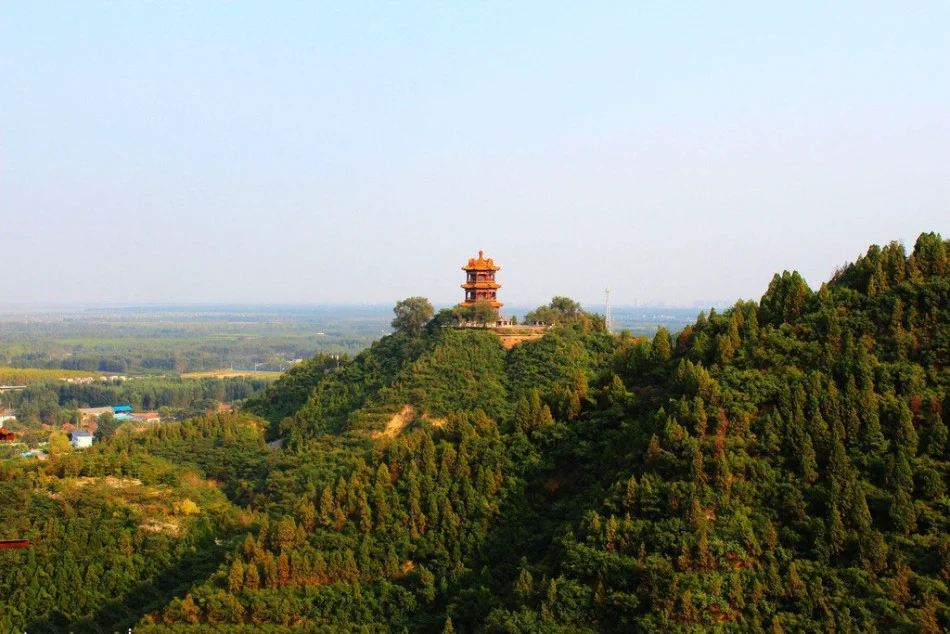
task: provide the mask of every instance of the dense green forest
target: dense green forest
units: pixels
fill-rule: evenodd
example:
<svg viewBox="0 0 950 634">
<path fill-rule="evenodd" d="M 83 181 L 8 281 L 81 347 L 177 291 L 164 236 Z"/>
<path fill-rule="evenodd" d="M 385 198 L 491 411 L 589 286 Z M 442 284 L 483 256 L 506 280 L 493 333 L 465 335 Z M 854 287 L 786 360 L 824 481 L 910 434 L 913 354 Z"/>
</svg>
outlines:
<svg viewBox="0 0 950 634">
<path fill-rule="evenodd" d="M 21 460 L 0 462 L 0 539 L 18 538 L 31 540 L 30 549 L 0 551 L 0 632 L 117 631 L 133 626 L 146 612 L 162 608 L 173 594 L 186 592 L 191 583 L 212 573 L 224 558 L 230 540 L 250 522 L 249 514 L 232 504 L 221 485 L 207 474 L 224 477 L 231 452 L 252 460 L 265 453 L 256 422 L 228 415 L 160 427 L 132 441 L 121 437 L 81 453 L 54 454 L 45 462 Z"/>
<path fill-rule="evenodd" d="M 0 538 L 23 536 L 34 541 L 29 551 L 0 552 L 0 629 L 111 631 L 134 624 L 137 632 L 261 631 L 740 632 L 942 632 L 950 628 L 950 518 L 948 432 L 950 405 L 950 244 L 935 234 L 922 234 L 909 254 L 900 243 L 872 248 L 815 291 L 794 271 L 775 276 L 762 299 L 703 315 L 674 336 L 662 327 L 652 339 L 607 333 L 597 318 L 560 298 L 537 310 L 559 326 L 506 352 L 491 331 L 444 328 L 445 319 L 398 319 L 396 332 L 351 359 L 319 355 L 294 367 L 266 390 L 248 399 L 241 414 L 204 417 L 110 440 L 83 453 L 56 456 L 45 463 L 0 462 Z M 155 518 L 162 513 L 176 524 L 156 532 Z"/>
</svg>

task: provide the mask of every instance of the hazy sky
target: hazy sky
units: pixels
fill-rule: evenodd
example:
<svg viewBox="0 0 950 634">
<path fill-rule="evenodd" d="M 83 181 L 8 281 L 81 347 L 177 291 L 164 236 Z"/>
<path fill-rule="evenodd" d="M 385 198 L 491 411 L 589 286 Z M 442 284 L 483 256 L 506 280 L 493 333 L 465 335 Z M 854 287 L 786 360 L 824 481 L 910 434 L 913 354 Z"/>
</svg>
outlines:
<svg viewBox="0 0 950 634">
<path fill-rule="evenodd" d="M 798 269 L 814 288 L 872 244 L 902 239 L 910 248 L 920 231 L 950 232 L 950 2 L 464 2 L 0 1 L 0 302 L 391 302 L 416 294 L 441 302 L 461 301 L 462 265 L 482 248 L 501 265 L 502 301 L 532 305 L 565 294 L 597 309 L 609 284 L 613 302 L 759 298 L 776 270 Z"/>
</svg>

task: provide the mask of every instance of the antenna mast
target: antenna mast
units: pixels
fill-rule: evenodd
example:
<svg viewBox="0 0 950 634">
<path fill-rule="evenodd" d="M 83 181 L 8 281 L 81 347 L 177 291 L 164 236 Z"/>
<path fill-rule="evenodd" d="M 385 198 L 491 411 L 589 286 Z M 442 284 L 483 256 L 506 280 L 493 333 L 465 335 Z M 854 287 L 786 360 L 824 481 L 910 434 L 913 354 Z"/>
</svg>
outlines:
<svg viewBox="0 0 950 634">
<path fill-rule="evenodd" d="M 609 299 L 610 295 L 610 291 L 609 287 L 605 289 L 606 298 L 605 307 L 605 328 L 608 333 L 612 333 L 612 324 L 610 308 L 610 303 Z"/>
</svg>

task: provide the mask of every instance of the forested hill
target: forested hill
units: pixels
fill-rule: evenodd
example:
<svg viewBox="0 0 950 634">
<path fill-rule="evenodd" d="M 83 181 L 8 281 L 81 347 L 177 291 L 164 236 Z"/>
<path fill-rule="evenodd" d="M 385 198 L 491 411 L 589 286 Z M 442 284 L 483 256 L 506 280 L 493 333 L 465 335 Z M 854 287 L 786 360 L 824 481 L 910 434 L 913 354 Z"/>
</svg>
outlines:
<svg viewBox="0 0 950 634">
<path fill-rule="evenodd" d="M 538 340 L 523 343 L 507 353 L 492 332 L 480 329 L 457 329 L 444 327 L 436 317 L 425 328 L 414 332 L 399 331 L 379 341 L 351 361 L 342 363 L 331 357 L 317 357 L 290 370 L 266 392 L 247 403 L 246 410 L 270 419 L 274 436 L 288 433 L 293 447 L 324 434 L 350 431 L 381 432 L 393 415 L 409 405 L 419 423 L 425 420 L 439 427 L 454 413 L 482 411 L 506 431 L 511 431 L 517 402 L 544 393 L 555 411 L 581 407 L 577 389 L 587 394 L 587 381 L 601 375 L 620 342 L 584 315 Z"/>
<path fill-rule="evenodd" d="M 135 631 L 505 631 L 941 632 L 950 628 L 950 518 L 948 432 L 950 405 L 950 244 L 935 234 L 923 234 L 909 255 L 900 243 L 872 249 L 813 291 L 797 273 L 776 274 L 760 302 L 739 302 L 727 312 L 706 314 L 674 337 L 662 329 L 652 341 L 605 333 L 594 315 L 564 310 L 558 328 L 506 352 L 490 331 L 447 329 L 448 314 L 410 321 L 353 359 L 319 357 L 297 366 L 245 409 L 261 418 L 206 420 L 103 445 L 97 469 L 119 458 L 127 471 L 150 460 L 210 477 L 233 505 L 216 557 L 222 563 L 211 575 L 195 572 L 187 589 L 170 591 L 164 605 L 124 606 L 140 618 Z M 287 440 L 284 450 L 267 450 L 264 435 Z M 87 617 L 86 629 L 121 622 Z M 45 486 L 35 474 L 27 476 L 33 491 Z M 26 605 L 17 613 L 43 613 Z"/>
</svg>

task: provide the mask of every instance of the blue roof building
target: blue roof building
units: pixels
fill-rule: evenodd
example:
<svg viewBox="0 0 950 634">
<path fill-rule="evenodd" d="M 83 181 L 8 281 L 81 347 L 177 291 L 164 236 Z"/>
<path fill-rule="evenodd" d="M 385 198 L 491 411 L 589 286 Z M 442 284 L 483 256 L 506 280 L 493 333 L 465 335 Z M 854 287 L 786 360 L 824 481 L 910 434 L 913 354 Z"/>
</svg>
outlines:
<svg viewBox="0 0 950 634">
<path fill-rule="evenodd" d="M 125 405 L 121 406 L 113 406 L 113 414 L 127 413 L 131 414 L 133 412 L 133 408 L 130 406 Z"/>
</svg>

